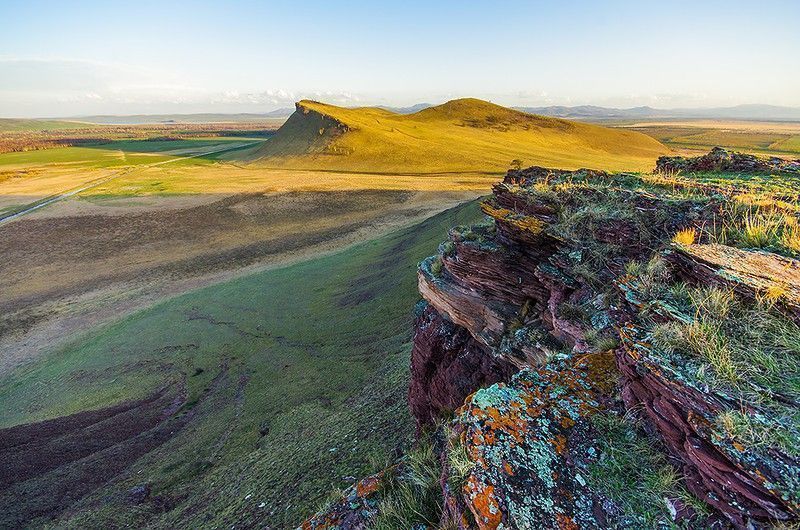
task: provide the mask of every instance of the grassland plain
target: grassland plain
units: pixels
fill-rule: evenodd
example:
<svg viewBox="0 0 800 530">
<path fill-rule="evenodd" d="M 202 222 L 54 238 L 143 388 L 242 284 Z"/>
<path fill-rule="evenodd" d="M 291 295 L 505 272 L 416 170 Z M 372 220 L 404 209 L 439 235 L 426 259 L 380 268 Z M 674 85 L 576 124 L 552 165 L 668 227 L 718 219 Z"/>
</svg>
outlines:
<svg viewBox="0 0 800 530">
<path fill-rule="evenodd" d="M 161 527 L 288 526 L 310 511 L 332 487 L 347 485 L 342 477 L 367 470 L 371 456 L 385 457 L 393 448 L 404 444 L 413 427 L 405 403 L 411 320 L 410 309 L 418 298 L 414 271 L 420 259 L 433 251 L 450 226 L 472 222 L 481 217 L 474 202 L 434 216 L 423 223 L 333 255 L 250 276 L 186 294 L 98 330 L 3 378 L 0 388 L 1 425 L 7 427 L 144 397 L 165 386 L 184 386 L 181 409 L 171 420 L 175 433 L 94 491 L 86 491 L 87 469 L 102 476 L 109 461 L 131 452 L 146 433 L 103 447 L 86 457 L 54 468 L 9 487 L 0 494 L 3 521 L 0 526 L 121 527 L 152 525 Z M 132 501 L 130 491 L 139 485 L 147 491 L 146 497 Z M 47 514 L 62 513 L 62 519 L 48 520 Z"/>
<path fill-rule="evenodd" d="M 197 166 L 212 164 L 223 151 L 245 149 L 264 140 L 260 139 L 226 138 L 201 138 L 176 140 L 152 141 L 132 140 L 111 142 L 91 147 L 66 147 L 0 154 L 0 216 L 7 215 L 45 198 L 109 177 L 156 164 L 186 165 Z"/>
<path fill-rule="evenodd" d="M 532 115 L 475 99 L 459 99 L 411 114 L 396 114 L 380 108 L 343 108 L 311 101 L 300 101 L 297 110 L 268 143 L 264 144 L 253 156 L 255 164 L 270 167 L 423 174 L 428 173 L 485 171 L 504 172 L 515 159 L 525 165 L 540 165 L 570 169 L 585 167 L 615 170 L 651 170 L 654 159 L 669 152 L 664 146 L 650 137 L 636 132 Z"/>
<path fill-rule="evenodd" d="M 674 150 L 689 152 L 706 152 L 711 148 L 718 146 L 756 154 L 790 157 L 800 156 L 800 122 L 773 122 L 697 119 L 699 120 L 661 120 L 616 122 L 615 126 L 638 131 L 653 137 Z"/>
</svg>

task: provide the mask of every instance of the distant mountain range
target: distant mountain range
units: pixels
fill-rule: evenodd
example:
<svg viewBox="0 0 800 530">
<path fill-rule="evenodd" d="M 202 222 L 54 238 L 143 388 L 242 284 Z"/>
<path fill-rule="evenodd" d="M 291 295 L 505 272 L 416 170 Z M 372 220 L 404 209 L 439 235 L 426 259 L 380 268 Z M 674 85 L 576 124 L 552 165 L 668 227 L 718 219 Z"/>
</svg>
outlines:
<svg viewBox="0 0 800 530">
<path fill-rule="evenodd" d="M 590 105 L 570 106 L 512 107 L 516 110 L 537 115 L 586 121 L 657 119 L 729 119 L 783 121 L 800 121 L 800 108 L 757 104 L 746 104 L 731 107 L 659 109 L 647 106 L 627 108 L 615 108 Z M 263 113 L 247 113 L 229 114 L 219 113 L 132 115 L 103 115 L 83 116 L 57 119 L 100 124 L 129 125 L 134 124 L 240 122 L 248 122 L 277 119 L 286 119 L 294 112 L 295 108 L 282 108 Z M 399 114 L 412 114 L 434 106 L 429 103 L 420 103 L 405 107 L 379 106 L 379 108 Z"/>
<path fill-rule="evenodd" d="M 748 104 L 729 107 L 701 108 L 658 109 L 646 106 L 620 109 L 588 105 L 578 106 L 514 107 L 518 110 L 529 113 L 547 116 L 583 120 L 642 119 L 669 118 L 688 118 L 766 120 L 774 120 L 789 121 L 800 120 L 800 108 L 754 104 Z"/>
</svg>

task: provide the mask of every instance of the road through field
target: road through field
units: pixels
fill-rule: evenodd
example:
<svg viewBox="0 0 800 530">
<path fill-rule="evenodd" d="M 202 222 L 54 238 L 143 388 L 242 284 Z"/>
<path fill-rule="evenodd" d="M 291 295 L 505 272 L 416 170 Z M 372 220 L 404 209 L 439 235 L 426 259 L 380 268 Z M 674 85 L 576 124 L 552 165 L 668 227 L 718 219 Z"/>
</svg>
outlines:
<svg viewBox="0 0 800 530">
<path fill-rule="evenodd" d="M 255 145 L 260 142 L 250 142 L 237 144 L 233 146 L 228 146 L 218 149 L 207 150 L 186 156 L 177 156 L 168 160 L 147 164 L 128 167 L 115 172 L 110 175 L 95 180 L 63 193 L 40 200 L 30 204 L 19 211 L 11 213 L 3 217 L 0 217 L 0 225 L 14 221 L 24 215 L 40 209 L 56 202 L 76 195 L 129 173 L 134 170 L 150 167 L 159 166 L 181 160 L 196 158 L 212 154 L 216 154 L 248 147 Z"/>
</svg>

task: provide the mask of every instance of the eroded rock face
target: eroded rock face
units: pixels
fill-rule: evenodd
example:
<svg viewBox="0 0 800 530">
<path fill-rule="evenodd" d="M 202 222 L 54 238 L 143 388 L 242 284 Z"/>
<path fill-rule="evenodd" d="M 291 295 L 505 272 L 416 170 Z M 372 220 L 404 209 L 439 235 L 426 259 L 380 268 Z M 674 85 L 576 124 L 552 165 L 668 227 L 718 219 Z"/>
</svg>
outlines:
<svg viewBox="0 0 800 530">
<path fill-rule="evenodd" d="M 411 358 L 411 382 L 409 390 L 409 407 L 420 425 L 429 424 L 438 418 L 448 415 L 461 406 L 467 396 L 477 389 L 508 379 L 517 368 L 500 358 L 494 357 L 464 329 L 446 320 L 430 305 L 424 304 L 415 322 L 415 335 Z"/>
<path fill-rule="evenodd" d="M 481 205 L 489 223 L 452 229 L 437 255 L 422 261 L 418 273 L 419 291 L 424 300 L 417 308 L 408 404 L 422 431 L 437 429 L 442 507 L 439 522 L 461 529 L 689 528 L 767 528 L 776 523 L 795 524 L 800 517 L 800 463 L 784 448 L 768 444 L 746 446 L 720 428 L 720 415 L 736 410 L 764 418 L 766 409 L 698 378 L 695 364 L 655 347 L 650 332 L 655 323 L 689 323 L 694 316 L 656 295 L 659 275 L 668 274 L 683 287 L 722 287 L 741 300 L 759 301 L 766 295 L 796 323 L 800 315 L 800 266 L 796 260 L 768 252 L 745 250 L 714 244 L 705 229 L 721 221 L 739 189 L 727 190 L 720 184 L 694 184 L 688 179 L 662 181 L 590 170 L 565 171 L 536 167 L 510 172 Z M 758 159 L 716 150 L 700 159 L 661 159 L 661 171 L 795 171 L 791 162 Z M 638 474 L 654 461 L 671 485 L 630 500 L 619 491 L 653 488 L 645 479 L 657 482 L 664 477 Z M 671 242 L 675 234 L 687 228 L 703 243 L 680 245 Z M 614 456 L 629 447 L 647 449 L 649 457 L 638 461 Z M 611 488 L 603 479 L 615 471 L 618 488 Z M 786 407 L 798 404 L 797 396 L 780 396 Z M 624 426 L 622 434 L 608 427 L 608 417 Z M 363 502 L 352 498 L 351 511 L 362 511 Z"/>
<path fill-rule="evenodd" d="M 632 325 L 622 330 L 623 346 L 618 353 L 617 359 L 623 378 L 622 394 L 627 407 L 632 410 L 642 411 L 671 453 L 681 461 L 687 486 L 690 491 L 727 516 L 735 526 L 743 528 L 754 525 L 760 526 L 775 520 L 789 521 L 797 517 L 800 480 L 797 473 L 798 463 L 777 451 L 748 448 L 727 439 L 712 422 L 723 411 L 736 407 L 726 396 L 710 394 L 687 381 L 680 372 L 659 358 L 657 353 L 643 340 L 642 333 Z"/>
<path fill-rule="evenodd" d="M 696 369 L 678 354 L 671 354 L 655 345 L 640 320 L 640 313 L 662 322 L 691 323 L 695 317 L 683 313 L 671 304 L 645 296 L 636 281 L 627 277 L 617 282 L 634 314 L 629 322 L 620 329 L 621 346 L 617 349 L 616 358 L 621 374 L 621 393 L 627 407 L 645 419 L 650 429 L 659 436 L 671 454 L 679 461 L 689 490 L 722 513 L 738 528 L 767 527 L 771 522 L 796 520 L 800 514 L 800 462 L 775 446 L 746 446 L 732 438 L 719 427 L 717 420 L 724 412 L 744 410 L 747 415 L 764 416 L 758 404 L 744 402 L 735 395 L 709 385 L 698 378 Z M 734 249 L 717 245 L 691 245 L 674 248 L 670 255 L 678 273 L 683 279 L 704 285 L 723 285 L 750 298 L 768 290 L 770 283 L 796 274 L 798 264 L 793 260 L 767 253 Z"/>
</svg>

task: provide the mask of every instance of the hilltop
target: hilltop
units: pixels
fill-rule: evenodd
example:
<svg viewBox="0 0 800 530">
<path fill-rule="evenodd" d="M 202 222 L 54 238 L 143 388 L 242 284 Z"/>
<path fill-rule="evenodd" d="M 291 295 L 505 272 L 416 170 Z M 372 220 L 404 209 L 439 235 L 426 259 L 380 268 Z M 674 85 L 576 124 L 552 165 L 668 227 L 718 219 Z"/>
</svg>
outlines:
<svg viewBox="0 0 800 530">
<path fill-rule="evenodd" d="M 296 110 L 270 141 L 255 153 L 252 162 L 271 167 L 352 171 L 416 173 L 463 171 L 501 172 L 508 168 L 512 160 L 571 169 L 586 167 L 616 170 L 636 170 L 650 168 L 657 157 L 668 152 L 667 148 L 654 139 L 639 133 L 529 114 L 476 99 L 459 99 L 408 114 L 398 114 L 382 108 L 346 108 L 305 100 L 296 104 Z"/>
</svg>

